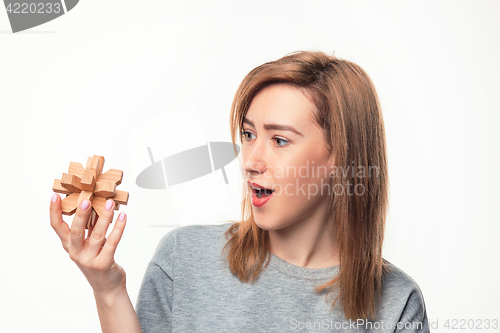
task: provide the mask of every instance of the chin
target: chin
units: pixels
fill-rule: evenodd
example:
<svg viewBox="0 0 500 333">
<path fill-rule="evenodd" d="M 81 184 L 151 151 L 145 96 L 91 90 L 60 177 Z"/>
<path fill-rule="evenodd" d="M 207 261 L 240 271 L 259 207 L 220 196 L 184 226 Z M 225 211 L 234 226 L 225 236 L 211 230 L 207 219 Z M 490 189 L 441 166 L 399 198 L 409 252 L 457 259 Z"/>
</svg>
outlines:
<svg viewBox="0 0 500 333">
<path fill-rule="evenodd" d="M 259 217 L 257 217 L 254 212 L 254 217 L 255 223 L 258 227 L 264 230 L 271 231 L 282 229 L 286 227 L 286 225 L 284 225 L 277 223 L 273 223 L 270 219 L 266 219 L 266 222 L 262 221 Z"/>
<path fill-rule="evenodd" d="M 264 230 L 274 230 L 275 228 L 276 227 L 272 225 L 272 223 L 267 222 L 269 223 L 262 222 L 260 218 L 257 217 L 255 213 L 254 212 L 254 217 L 255 223 L 258 227 Z"/>
</svg>

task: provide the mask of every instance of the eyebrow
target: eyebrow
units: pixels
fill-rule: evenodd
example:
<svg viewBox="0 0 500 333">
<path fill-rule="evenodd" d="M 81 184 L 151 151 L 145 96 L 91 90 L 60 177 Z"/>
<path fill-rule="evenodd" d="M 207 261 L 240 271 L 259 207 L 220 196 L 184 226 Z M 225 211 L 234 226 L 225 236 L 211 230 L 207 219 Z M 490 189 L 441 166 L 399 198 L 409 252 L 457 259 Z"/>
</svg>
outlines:
<svg viewBox="0 0 500 333">
<path fill-rule="evenodd" d="M 267 130 L 273 129 L 278 130 L 286 131 L 290 131 L 299 135 L 304 136 L 303 134 L 299 132 L 293 127 L 289 125 L 273 124 L 264 124 L 264 129 Z M 255 127 L 254 123 L 250 120 L 245 117 L 243 121 L 243 123 L 246 123 L 254 127 Z"/>
</svg>

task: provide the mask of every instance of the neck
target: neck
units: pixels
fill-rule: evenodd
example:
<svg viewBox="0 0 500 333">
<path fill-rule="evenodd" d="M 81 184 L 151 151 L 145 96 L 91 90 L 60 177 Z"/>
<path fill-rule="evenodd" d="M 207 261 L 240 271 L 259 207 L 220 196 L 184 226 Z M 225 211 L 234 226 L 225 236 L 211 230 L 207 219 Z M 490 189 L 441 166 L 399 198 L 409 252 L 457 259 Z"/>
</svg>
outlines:
<svg viewBox="0 0 500 333">
<path fill-rule="evenodd" d="M 300 267 L 309 268 L 324 268 L 339 265 L 338 252 L 338 247 L 334 233 L 335 231 L 331 217 L 327 218 L 309 217 L 308 219 L 300 222 L 298 221 L 287 227 L 277 230 L 269 230 L 270 244 L 270 249 L 271 253 L 288 262 Z"/>
</svg>

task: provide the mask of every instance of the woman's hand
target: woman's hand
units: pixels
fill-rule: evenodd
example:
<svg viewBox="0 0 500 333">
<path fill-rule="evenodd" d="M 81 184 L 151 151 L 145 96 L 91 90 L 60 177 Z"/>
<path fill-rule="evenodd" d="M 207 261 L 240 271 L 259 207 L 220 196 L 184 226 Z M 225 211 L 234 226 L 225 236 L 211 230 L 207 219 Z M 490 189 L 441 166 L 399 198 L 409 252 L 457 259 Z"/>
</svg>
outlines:
<svg viewBox="0 0 500 333">
<path fill-rule="evenodd" d="M 70 229 L 67 223 L 62 219 L 61 204 L 61 197 L 54 192 L 50 206 L 50 217 L 51 225 L 61 240 L 63 247 L 83 273 L 94 290 L 94 294 L 106 297 L 112 297 L 126 290 L 126 275 L 124 269 L 114 261 L 114 254 L 123 233 L 126 223 L 126 215 L 122 212 L 117 219 L 107 241 L 105 237 L 108 228 L 113 218 L 115 204 L 113 200 L 108 199 L 104 208 L 93 228 L 89 229 L 85 237 L 85 227 L 87 219 L 91 211 L 91 203 L 85 199 L 78 206 Z"/>
</svg>

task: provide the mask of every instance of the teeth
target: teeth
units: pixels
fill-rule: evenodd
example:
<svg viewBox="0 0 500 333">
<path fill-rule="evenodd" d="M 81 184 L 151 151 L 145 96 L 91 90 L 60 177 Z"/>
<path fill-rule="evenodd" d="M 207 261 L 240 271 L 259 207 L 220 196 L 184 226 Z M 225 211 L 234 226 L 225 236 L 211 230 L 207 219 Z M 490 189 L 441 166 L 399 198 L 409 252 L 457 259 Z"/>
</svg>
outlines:
<svg viewBox="0 0 500 333">
<path fill-rule="evenodd" d="M 255 190 L 256 190 L 256 194 L 257 198 L 259 198 L 260 199 L 262 195 L 263 190 L 262 188 L 251 185 L 250 186 L 251 188 Z"/>
<path fill-rule="evenodd" d="M 264 191 L 270 195 L 273 191 L 273 190 L 268 189 L 255 186 L 249 184 L 252 189 L 256 190 L 256 197 L 260 199 L 263 195 L 264 197 Z"/>
</svg>

